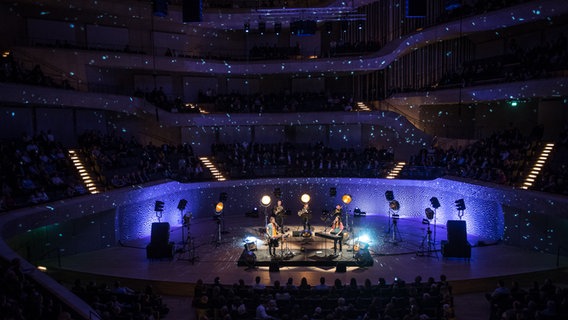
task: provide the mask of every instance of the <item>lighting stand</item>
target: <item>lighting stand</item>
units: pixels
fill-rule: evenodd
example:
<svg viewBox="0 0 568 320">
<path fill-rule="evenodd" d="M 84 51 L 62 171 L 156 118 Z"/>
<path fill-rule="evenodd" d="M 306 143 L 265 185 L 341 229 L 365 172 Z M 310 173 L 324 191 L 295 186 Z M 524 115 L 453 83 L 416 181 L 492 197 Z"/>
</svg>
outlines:
<svg viewBox="0 0 568 320">
<path fill-rule="evenodd" d="M 386 232 L 384 233 L 390 234 L 393 228 L 393 221 L 392 216 L 395 214 L 393 210 L 392 210 L 389 205 L 388 214 L 388 228 Z"/>
<path fill-rule="evenodd" d="M 195 249 L 195 245 L 192 235 L 191 237 L 190 226 L 191 226 L 190 222 L 191 216 L 186 220 L 184 215 L 182 215 L 182 248 L 178 250 L 178 260 L 182 260 L 191 261 L 193 265 L 199 258 L 196 254 Z M 185 232 L 187 228 L 187 236 Z M 180 212 L 184 212 L 181 209 Z"/>
<path fill-rule="evenodd" d="M 221 216 L 219 214 L 219 216 L 215 218 L 217 224 L 217 228 L 216 237 L 212 242 L 216 244 L 215 245 L 216 248 L 220 246 L 222 242 L 222 220 L 223 220 Z"/>
<path fill-rule="evenodd" d="M 398 220 L 399 220 L 398 216 L 395 217 L 393 213 L 392 222 L 392 236 L 391 241 L 394 245 L 395 244 L 399 242 L 402 242 L 402 238 L 400 232 L 398 228 Z"/>
<path fill-rule="evenodd" d="M 432 231 L 430 227 L 430 223 L 428 223 L 426 234 L 423 238 L 422 241 L 421 245 L 417 254 L 419 256 L 436 256 L 437 260 L 438 258 L 437 250 L 435 249 L 435 245 L 433 240 L 432 239 Z"/>
</svg>

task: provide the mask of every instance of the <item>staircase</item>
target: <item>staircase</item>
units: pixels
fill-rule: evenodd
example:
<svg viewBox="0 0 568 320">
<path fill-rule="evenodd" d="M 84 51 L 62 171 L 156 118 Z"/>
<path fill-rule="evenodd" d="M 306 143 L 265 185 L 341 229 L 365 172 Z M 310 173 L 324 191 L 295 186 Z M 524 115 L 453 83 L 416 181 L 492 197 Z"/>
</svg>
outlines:
<svg viewBox="0 0 568 320">
<path fill-rule="evenodd" d="M 403 168 L 406 164 L 405 162 L 398 162 L 395 166 L 395 167 L 391 169 L 386 178 L 389 179 L 395 179 L 400 173 Z"/>
<path fill-rule="evenodd" d="M 207 157 L 205 156 L 201 156 L 203 157 L 199 157 L 199 159 L 203 164 L 210 172 L 216 181 L 225 181 L 226 179 L 224 176 L 211 160 Z"/>
<path fill-rule="evenodd" d="M 84 165 L 85 162 L 80 155 L 80 151 L 71 149 L 68 152 L 71 159 L 82 180 L 83 183 L 89 192 L 89 193 L 94 194 L 100 193 L 102 189 L 98 186 L 92 178 L 91 175 Z"/>
<path fill-rule="evenodd" d="M 529 189 L 533 184 L 540 173 L 545 164 L 549 157 L 554 147 L 554 143 L 546 143 L 544 147 L 536 161 L 533 165 L 529 173 L 526 177 L 520 189 Z"/>
</svg>

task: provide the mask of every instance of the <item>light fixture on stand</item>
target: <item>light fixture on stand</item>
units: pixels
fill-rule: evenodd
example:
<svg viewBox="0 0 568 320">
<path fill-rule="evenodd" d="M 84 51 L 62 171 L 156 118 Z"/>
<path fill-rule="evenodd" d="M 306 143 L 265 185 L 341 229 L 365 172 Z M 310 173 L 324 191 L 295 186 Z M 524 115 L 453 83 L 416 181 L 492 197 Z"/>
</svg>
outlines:
<svg viewBox="0 0 568 320">
<path fill-rule="evenodd" d="M 391 239 L 392 243 L 397 243 L 403 240 L 402 239 L 398 226 L 399 215 L 398 212 L 400 209 L 400 203 L 395 199 L 393 191 L 385 191 L 385 197 L 389 204 L 389 227 L 387 231 L 387 235 L 392 233 L 392 237 Z"/>
<path fill-rule="evenodd" d="M 219 201 L 216 205 L 215 208 L 214 219 L 217 224 L 217 237 L 215 241 L 215 244 L 217 248 L 221 243 L 222 239 L 222 232 L 223 216 L 223 212 L 224 206 L 223 202 Z"/>
<path fill-rule="evenodd" d="M 464 214 L 464 212 L 466 208 L 465 204 L 464 199 L 460 199 L 455 201 L 456 208 L 458 211 L 458 216 L 460 220 L 461 220 Z"/>
<path fill-rule="evenodd" d="M 264 212 L 265 222 L 264 226 L 266 227 L 268 224 L 268 207 L 270 206 L 271 202 L 271 198 L 269 195 L 265 195 L 261 197 L 261 204 L 264 208 Z"/>
<path fill-rule="evenodd" d="M 435 212 L 430 208 L 426 208 L 425 211 L 426 218 L 422 220 L 422 223 L 427 225 L 426 233 L 423 238 L 418 252 L 417 253 L 418 256 L 433 256 L 432 253 L 438 258 L 437 252 L 435 246 L 435 242 L 432 237 L 431 222 L 434 218 Z"/>
<path fill-rule="evenodd" d="M 155 205 L 154 209 L 156 217 L 158 218 L 158 222 L 161 222 L 162 214 L 163 216 L 164 206 L 164 202 L 159 200 L 157 200 L 156 202 L 155 200 Z"/>
<path fill-rule="evenodd" d="M 342 202 L 344 203 L 345 207 L 345 216 L 344 223 L 345 221 L 344 228 L 348 231 L 350 231 L 350 227 L 349 216 L 348 206 L 352 201 L 352 196 L 349 194 L 344 194 L 342 197 Z"/>
</svg>

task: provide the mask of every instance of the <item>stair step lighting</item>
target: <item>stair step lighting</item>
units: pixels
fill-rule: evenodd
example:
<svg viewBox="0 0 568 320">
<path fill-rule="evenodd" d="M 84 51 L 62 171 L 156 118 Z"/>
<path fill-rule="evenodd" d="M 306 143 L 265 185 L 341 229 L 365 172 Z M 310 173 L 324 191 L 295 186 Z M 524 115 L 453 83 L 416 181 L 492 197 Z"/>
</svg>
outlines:
<svg viewBox="0 0 568 320">
<path fill-rule="evenodd" d="M 78 153 L 74 150 L 68 150 L 69 155 L 75 167 L 81 178 L 83 183 L 87 189 L 91 194 L 96 194 L 101 192 L 98 189 L 87 171 L 84 167 L 81 160 L 80 159 Z"/>
<path fill-rule="evenodd" d="M 531 187 L 535 181 L 542 168 L 546 162 L 552 151 L 555 143 L 547 143 L 544 147 L 538 159 L 534 164 L 529 173 L 522 184 L 521 189 L 527 189 Z"/>
<path fill-rule="evenodd" d="M 397 177 L 398 176 L 405 165 L 405 162 L 398 162 L 395 166 L 389 173 L 386 178 L 389 179 L 393 179 Z"/>
<path fill-rule="evenodd" d="M 208 157 L 203 156 L 203 157 L 198 158 L 210 172 L 217 181 L 225 181 L 226 179 L 223 175 L 212 162 Z"/>
<path fill-rule="evenodd" d="M 360 111 L 371 111 L 371 109 L 363 102 L 357 102 L 357 109 Z"/>
</svg>

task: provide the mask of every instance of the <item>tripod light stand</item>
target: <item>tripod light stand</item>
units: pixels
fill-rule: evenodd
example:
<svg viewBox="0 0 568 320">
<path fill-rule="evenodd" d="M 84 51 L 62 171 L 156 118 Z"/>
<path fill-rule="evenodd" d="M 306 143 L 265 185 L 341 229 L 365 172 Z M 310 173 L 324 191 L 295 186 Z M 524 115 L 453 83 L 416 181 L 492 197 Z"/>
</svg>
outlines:
<svg viewBox="0 0 568 320">
<path fill-rule="evenodd" d="M 223 218 L 222 214 L 224 206 L 223 202 L 219 202 L 216 204 L 215 211 L 214 220 L 216 221 L 217 225 L 217 237 L 215 241 L 215 244 L 217 248 L 221 243 L 222 241 L 222 230 Z"/>
<path fill-rule="evenodd" d="M 350 194 L 344 194 L 342 197 L 342 201 L 345 205 L 345 220 L 344 218 L 345 223 L 344 228 L 348 231 L 350 231 L 349 220 L 349 213 L 347 208 L 350 203 L 352 202 L 352 198 Z"/>
<path fill-rule="evenodd" d="M 268 195 L 263 195 L 261 199 L 261 204 L 264 208 L 264 214 L 265 222 L 264 226 L 266 227 L 268 224 L 268 207 L 270 206 L 271 202 L 271 197 Z"/>
<path fill-rule="evenodd" d="M 430 227 L 431 221 L 434 217 L 435 214 L 433 210 L 429 208 L 425 208 L 425 213 L 427 218 L 422 220 L 422 223 L 427 225 L 427 229 L 422 241 L 419 251 L 416 255 L 423 256 L 433 256 L 433 252 L 437 259 L 438 258 L 437 251 L 435 247 L 435 238 L 436 237 L 432 238 L 432 231 Z"/>
</svg>

